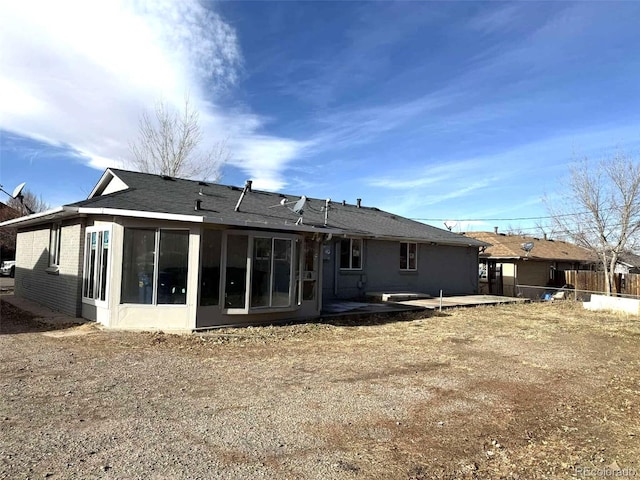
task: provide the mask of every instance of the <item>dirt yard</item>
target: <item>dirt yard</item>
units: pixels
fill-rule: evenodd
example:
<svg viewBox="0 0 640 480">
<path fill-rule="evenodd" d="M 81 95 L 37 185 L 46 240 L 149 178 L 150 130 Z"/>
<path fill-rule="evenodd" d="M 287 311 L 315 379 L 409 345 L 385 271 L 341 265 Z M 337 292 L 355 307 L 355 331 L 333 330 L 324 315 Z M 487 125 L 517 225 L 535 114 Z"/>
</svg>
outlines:
<svg viewBox="0 0 640 480">
<path fill-rule="evenodd" d="M 428 479 L 437 478 L 524 479 L 640 476 L 640 319 L 588 312 L 570 303 L 520 305 L 461 309 L 421 319 L 372 319 L 366 324 L 330 323 L 224 330 L 189 336 L 102 331 L 90 325 L 52 330 L 3 302 L 0 327 L 0 478 L 215 478 L 346 479 L 357 478 Z"/>
</svg>

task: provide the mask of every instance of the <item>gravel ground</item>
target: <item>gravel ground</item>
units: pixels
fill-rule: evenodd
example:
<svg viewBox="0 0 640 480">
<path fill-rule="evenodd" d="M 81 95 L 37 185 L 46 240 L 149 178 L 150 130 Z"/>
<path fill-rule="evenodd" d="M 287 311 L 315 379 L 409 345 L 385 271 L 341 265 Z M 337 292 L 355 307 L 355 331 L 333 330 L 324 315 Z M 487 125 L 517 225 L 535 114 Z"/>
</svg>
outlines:
<svg viewBox="0 0 640 480">
<path fill-rule="evenodd" d="M 586 311 L 572 304 L 534 304 L 460 309 L 426 319 L 360 319 L 358 324 L 324 323 L 222 330 L 188 336 L 104 331 L 92 325 L 51 327 L 2 301 L 0 333 L 0 479 L 29 478 L 288 478 L 295 479 L 408 478 L 568 478 L 615 471 L 640 476 L 640 319 Z"/>
</svg>

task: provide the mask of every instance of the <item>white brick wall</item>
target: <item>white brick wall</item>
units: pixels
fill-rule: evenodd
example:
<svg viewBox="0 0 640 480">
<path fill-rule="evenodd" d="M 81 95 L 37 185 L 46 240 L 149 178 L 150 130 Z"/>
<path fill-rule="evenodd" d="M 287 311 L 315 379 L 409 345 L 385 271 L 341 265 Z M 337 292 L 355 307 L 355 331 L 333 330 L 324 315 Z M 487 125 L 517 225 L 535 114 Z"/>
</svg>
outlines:
<svg viewBox="0 0 640 480">
<path fill-rule="evenodd" d="M 55 310 L 73 316 L 80 316 L 81 310 L 82 261 L 83 253 L 82 243 L 84 231 L 84 225 L 76 220 L 71 223 L 63 223 L 61 233 L 61 243 L 59 267 L 57 274 L 47 272 L 49 265 L 49 239 L 51 225 L 44 225 L 20 230 L 17 237 L 16 254 L 15 295 L 29 299 Z"/>
</svg>

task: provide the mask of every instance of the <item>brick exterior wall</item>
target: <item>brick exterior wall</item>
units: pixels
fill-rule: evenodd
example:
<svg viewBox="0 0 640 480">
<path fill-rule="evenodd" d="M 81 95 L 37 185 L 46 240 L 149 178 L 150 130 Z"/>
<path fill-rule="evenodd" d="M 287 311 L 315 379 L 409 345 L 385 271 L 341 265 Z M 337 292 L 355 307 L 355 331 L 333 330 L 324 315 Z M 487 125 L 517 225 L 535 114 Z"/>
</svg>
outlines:
<svg viewBox="0 0 640 480">
<path fill-rule="evenodd" d="M 22 229 L 18 232 L 16 246 L 15 295 L 34 301 L 56 311 L 77 317 L 81 316 L 81 301 L 84 225 L 78 219 L 71 222 L 62 223 L 60 239 L 61 243 L 58 273 L 51 273 L 47 271 L 49 267 L 49 245 L 51 224 Z"/>
</svg>

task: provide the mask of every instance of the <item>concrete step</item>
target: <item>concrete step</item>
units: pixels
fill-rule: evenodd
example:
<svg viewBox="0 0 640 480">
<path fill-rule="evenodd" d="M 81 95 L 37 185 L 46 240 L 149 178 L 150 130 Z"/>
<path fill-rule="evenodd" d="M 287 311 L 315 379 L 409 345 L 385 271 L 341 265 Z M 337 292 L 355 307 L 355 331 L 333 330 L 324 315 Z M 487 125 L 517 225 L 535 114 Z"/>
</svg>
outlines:
<svg viewBox="0 0 640 480">
<path fill-rule="evenodd" d="M 412 300 L 425 299 L 430 299 L 434 297 L 425 293 L 415 292 L 367 292 L 365 296 L 375 298 L 384 302 L 395 302 Z"/>
</svg>

